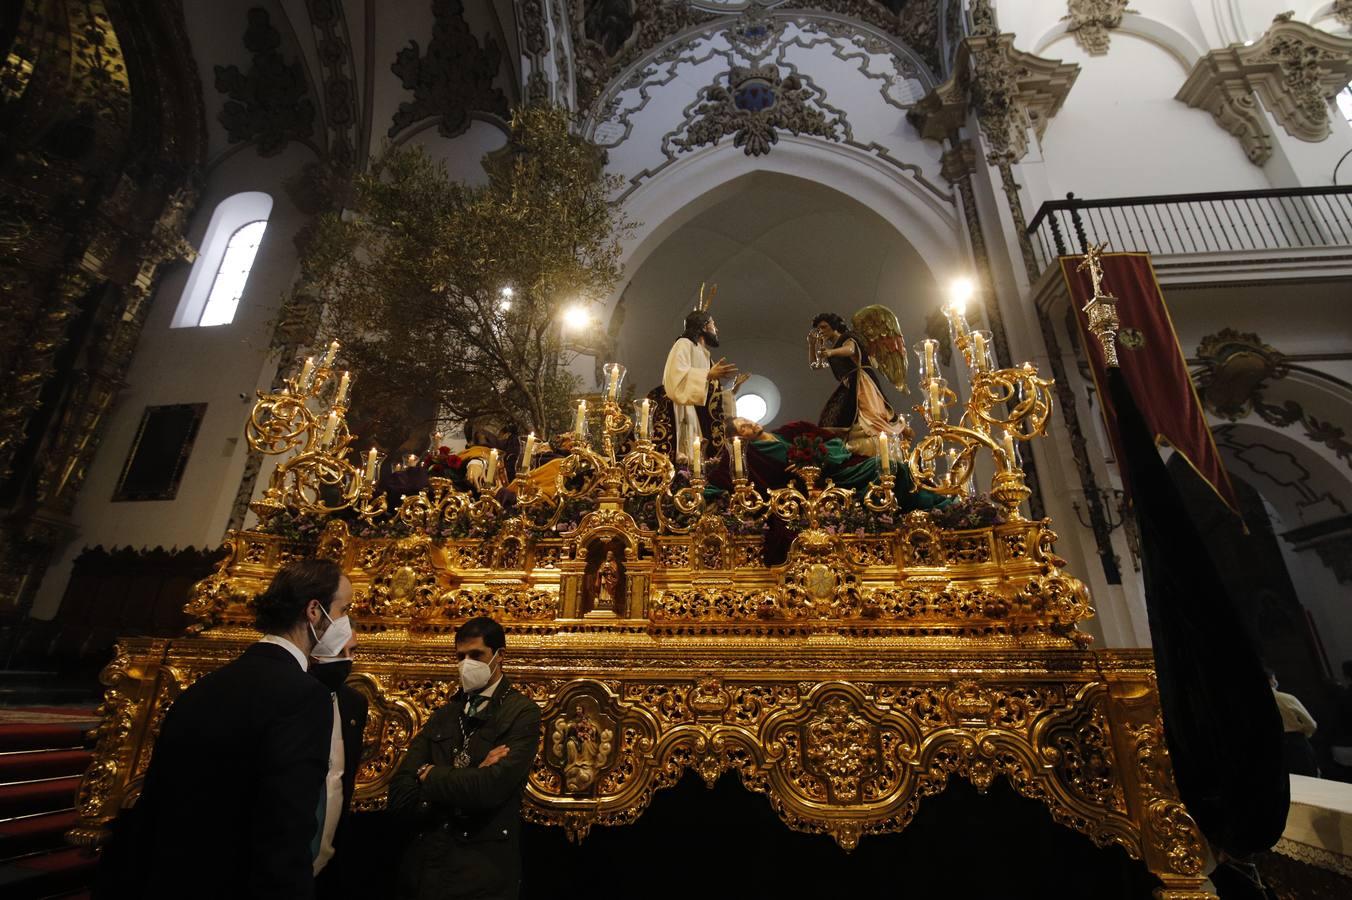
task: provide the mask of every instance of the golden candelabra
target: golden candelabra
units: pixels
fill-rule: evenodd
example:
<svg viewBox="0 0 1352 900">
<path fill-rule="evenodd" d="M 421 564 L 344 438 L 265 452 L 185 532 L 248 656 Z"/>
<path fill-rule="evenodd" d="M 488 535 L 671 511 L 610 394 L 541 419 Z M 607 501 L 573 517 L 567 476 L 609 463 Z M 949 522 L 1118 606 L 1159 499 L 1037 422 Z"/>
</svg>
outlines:
<svg viewBox="0 0 1352 900">
<path fill-rule="evenodd" d="M 333 340 L 320 362 L 309 356 L 297 374 L 286 378 L 279 390 L 260 391 L 245 430 L 250 449 L 266 455 L 296 454 L 276 465 L 264 496 L 249 505 L 263 522 L 285 510 L 320 518 L 351 507 L 366 522 L 387 512 L 386 498 L 373 496 L 380 459 L 376 449 L 369 450 L 364 468 L 347 460 L 347 451 L 355 437 L 349 432 L 345 418 L 352 379 L 350 371 L 337 372 L 334 364 L 341 344 Z"/>
<path fill-rule="evenodd" d="M 960 400 L 938 371 L 936 340 L 926 338 L 917 345 L 922 402 L 916 406 L 928 427 L 928 433 L 911 448 L 908 462 L 915 485 L 942 494 L 960 494 L 971 490 L 976 454 L 983 448 L 990 451 L 995 464 L 990 493 L 1012 522 L 1022 518 L 1020 507 L 1030 494 L 1015 443 L 1043 436 L 1053 405 L 1050 380 L 1039 377 L 1036 369 L 1029 361 L 1018 367 L 994 368 L 989 333 L 970 329 L 963 313 L 964 300 L 955 300 L 944 307 L 954 345 L 959 349 L 967 366 L 971 384 L 969 396 L 956 423 L 950 423 L 950 410 Z"/>
</svg>

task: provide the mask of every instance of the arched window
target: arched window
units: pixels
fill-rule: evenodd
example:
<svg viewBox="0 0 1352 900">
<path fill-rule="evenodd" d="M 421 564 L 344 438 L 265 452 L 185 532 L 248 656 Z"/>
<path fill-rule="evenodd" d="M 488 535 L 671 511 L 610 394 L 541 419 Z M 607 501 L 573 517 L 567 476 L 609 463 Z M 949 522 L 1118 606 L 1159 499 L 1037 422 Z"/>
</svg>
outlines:
<svg viewBox="0 0 1352 900">
<path fill-rule="evenodd" d="M 171 325 L 175 328 L 222 325 L 232 322 L 265 230 L 273 202 L 270 195 L 260 192 L 245 192 L 227 197 L 215 209 L 204 236 L 201 249 L 189 277 Z"/>
</svg>

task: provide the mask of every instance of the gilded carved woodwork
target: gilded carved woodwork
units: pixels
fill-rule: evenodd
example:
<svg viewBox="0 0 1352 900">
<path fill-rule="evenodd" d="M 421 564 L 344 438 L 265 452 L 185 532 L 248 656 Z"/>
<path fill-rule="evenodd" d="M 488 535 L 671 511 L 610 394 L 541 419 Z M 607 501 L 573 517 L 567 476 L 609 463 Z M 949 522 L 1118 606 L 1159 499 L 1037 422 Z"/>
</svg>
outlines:
<svg viewBox="0 0 1352 900">
<path fill-rule="evenodd" d="M 1214 49 L 1199 59 L 1175 98 L 1192 107 L 1207 110 L 1224 130 L 1237 137 L 1250 161 L 1261 166 L 1272 156 L 1273 138 L 1263 114 L 1264 109 L 1293 137 L 1309 142 L 1323 141 L 1330 133 L 1330 99 L 1352 81 L 1352 38 L 1333 35 L 1292 19 L 1286 14 L 1276 17 L 1266 33 L 1255 42 Z"/>
<path fill-rule="evenodd" d="M 491 614 L 509 628 L 510 677 L 544 711 L 541 745 L 527 784 L 525 817 L 583 838 L 593 826 L 632 824 L 661 790 L 692 769 L 710 783 L 731 770 L 793 829 L 830 836 L 848 850 L 867 835 L 906 828 L 923 800 L 958 775 L 984 790 L 998 777 L 1047 806 L 1057 821 L 1144 861 L 1176 896 L 1201 898 L 1202 843 L 1172 784 L 1148 654 L 1091 650 L 1076 624 L 1092 614 L 1086 588 L 1063 570 L 1048 523 L 1020 520 L 961 532 L 938 527 L 927 512 L 911 512 L 893 534 L 833 534 L 814 528 L 800 534 L 785 565 L 759 564 L 760 535 L 734 535 L 720 517 L 707 516 L 683 534 L 651 532 L 622 511 L 601 506 L 568 531 L 541 534 L 517 525 L 485 538 L 364 537 L 332 519 L 314 545 L 258 532 L 232 532 L 219 570 L 198 585 L 186 610 L 200 620 L 194 635 L 173 641 L 124 640 L 103 675 L 106 692 L 95 760 L 81 788 L 77 842 L 97 843 L 115 812 L 136 797 L 164 709 L 181 690 L 253 641 L 249 601 L 285 562 L 313 553 L 338 561 L 355 585 L 353 613 L 363 631 L 361 659 L 351 683 L 371 701 L 355 804 L 375 810 L 410 738 L 457 689 L 451 631 L 468 616 Z M 631 580 L 628 600 L 608 618 L 588 617 L 577 592 L 589 547 L 618 546 Z"/>
<path fill-rule="evenodd" d="M 0 115 L 12 151 L 0 167 L 0 277 L 10 287 L 0 304 L 7 325 L 0 342 L 0 476 L 9 481 L 9 495 L 19 497 L 0 536 L 0 606 L 12 605 L 22 616 L 53 548 L 74 534 L 67 521 L 139 336 L 155 280 L 164 266 L 196 255 L 181 235 L 197 197 L 197 179 L 205 145 L 201 91 L 178 5 L 131 4 L 114 0 L 54 0 L 45 4 L 24 3 L 0 76 L 9 99 Z"/>
<path fill-rule="evenodd" d="M 632 824 L 657 794 L 691 769 L 711 784 L 723 773 L 734 770 L 746 788 L 764 795 L 789 828 L 830 836 L 848 850 L 868 835 L 905 829 L 923 801 L 957 775 L 983 791 L 1002 776 L 1022 795 L 1044 802 L 1056 820 L 1102 846 L 1116 844 L 1149 867 L 1177 897 L 1202 898 L 1203 844 L 1173 785 L 1147 653 L 1132 651 L 985 649 L 979 654 L 864 638 L 833 648 L 788 638 L 766 647 L 764 640 L 679 638 L 594 630 L 574 621 L 567 632 L 512 629 L 510 677 L 543 711 L 542 745 L 528 779 L 524 813 L 529 821 L 563 828 L 579 840 L 593 827 Z M 81 824 L 72 837 L 83 843 L 96 843 L 112 814 L 140 791 L 152 735 L 168 701 L 196 678 L 247 646 L 248 635 L 220 633 L 172 642 L 126 640 L 104 674 L 107 694 L 96 759 L 80 792 Z M 456 690 L 452 647 L 445 637 L 422 638 L 377 631 L 363 635 L 362 659 L 351 683 L 371 701 L 355 803 L 359 809 L 379 809 L 389 780 L 410 738 Z"/>
</svg>

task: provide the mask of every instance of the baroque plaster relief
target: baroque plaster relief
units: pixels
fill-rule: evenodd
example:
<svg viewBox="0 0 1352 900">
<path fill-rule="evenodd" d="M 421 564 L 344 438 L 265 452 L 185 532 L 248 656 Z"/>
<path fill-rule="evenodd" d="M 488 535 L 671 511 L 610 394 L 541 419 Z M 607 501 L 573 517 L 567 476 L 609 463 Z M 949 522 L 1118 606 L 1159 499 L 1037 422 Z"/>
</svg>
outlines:
<svg viewBox="0 0 1352 900">
<path fill-rule="evenodd" d="M 1199 59 L 1176 98 L 1195 108 L 1209 111 L 1220 126 L 1239 139 L 1249 160 L 1261 166 L 1272 156 L 1273 139 L 1261 110 L 1266 109 L 1291 136 L 1307 142 L 1320 142 L 1330 135 L 1330 98 L 1352 81 L 1352 39 L 1332 35 L 1291 19 L 1287 13 L 1277 16 L 1266 33 L 1251 45 L 1234 45 L 1214 50 Z"/>
<path fill-rule="evenodd" d="M 1120 27 L 1124 13 L 1136 11 L 1128 8 L 1126 0 L 1068 0 L 1068 13 L 1061 21 L 1068 21 L 1067 31 L 1073 34 L 1082 48 L 1091 55 L 1104 55 L 1108 52 L 1110 40 L 1110 30 Z"/>
</svg>

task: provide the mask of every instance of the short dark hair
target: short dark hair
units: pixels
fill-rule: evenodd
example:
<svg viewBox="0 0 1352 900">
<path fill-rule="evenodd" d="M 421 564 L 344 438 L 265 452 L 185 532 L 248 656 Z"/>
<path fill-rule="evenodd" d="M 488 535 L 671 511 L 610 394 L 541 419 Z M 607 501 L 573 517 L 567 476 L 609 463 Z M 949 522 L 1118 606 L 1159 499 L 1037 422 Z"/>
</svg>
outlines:
<svg viewBox="0 0 1352 900">
<path fill-rule="evenodd" d="M 834 313 L 824 312 L 817 315 L 812 322 L 812 327 L 816 328 L 820 323 L 825 322 L 833 330 L 842 333 L 848 332 L 848 327 L 843 318 L 839 315 Z"/>
<path fill-rule="evenodd" d="M 481 637 L 485 646 L 495 651 L 503 650 L 506 644 L 505 633 L 501 625 L 487 615 L 468 619 L 455 630 L 454 639 L 455 644 Z"/>
<path fill-rule="evenodd" d="M 265 590 L 254 598 L 255 627 L 266 634 L 279 634 L 293 627 L 303 618 L 305 609 L 311 600 L 319 600 L 326 610 L 330 609 L 339 585 L 342 572 L 338 564 L 328 559 L 311 558 L 294 561 L 282 567 Z"/>
</svg>

